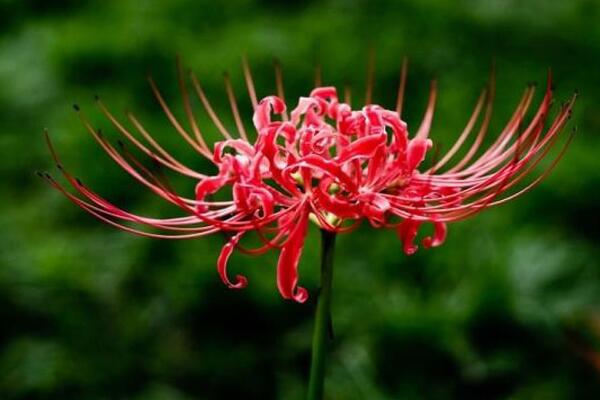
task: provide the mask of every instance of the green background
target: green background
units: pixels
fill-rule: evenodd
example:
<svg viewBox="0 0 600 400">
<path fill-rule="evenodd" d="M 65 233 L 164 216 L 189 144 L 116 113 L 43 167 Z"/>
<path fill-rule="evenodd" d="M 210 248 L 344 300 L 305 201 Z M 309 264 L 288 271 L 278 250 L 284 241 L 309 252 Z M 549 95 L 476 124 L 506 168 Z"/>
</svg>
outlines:
<svg viewBox="0 0 600 400">
<path fill-rule="evenodd" d="M 440 93 L 432 133 L 432 139 L 447 149 L 465 125 L 494 60 L 497 68 L 497 96 L 491 134 L 499 133 L 529 81 L 544 83 L 549 66 L 555 75 L 558 104 L 579 88 L 581 94 L 568 129 L 578 125 L 578 135 L 561 164 L 541 186 L 515 201 L 450 226 L 445 246 L 406 257 L 394 232 L 363 227 L 339 238 L 336 253 L 333 312 L 336 338 L 328 367 L 326 389 L 329 399 L 592 399 L 600 394 L 600 208 L 600 4 L 595 0 L 547 1 L 341 1 L 84 1 L 0 0 L 0 306 L 0 399 L 302 399 L 308 372 L 314 296 L 318 281 L 319 234 L 312 225 L 301 263 L 301 282 L 313 295 L 304 306 L 281 300 L 275 285 L 276 253 L 254 258 L 234 253 L 229 269 L 247 274 L 250 284 L 243 292 L 225 289 L 214 266 L 224 239 L 219 235 L 191 241 L 162 241 L 135 237 L 112 229 L 85 214 L 35 176 L 34 170 L 57 172 L 44 145 L 42 129 L 47 126 L 67 167 L 109 200 L 141 213 L 169 216 L 177 213 L 118 169 L 87 134 L 70 107 L 75 101 L 114 143 L 118 135 L 94 107 L 93 94 L 98 93 L 116 114 L 130 108 L 172 152 L 201 171 L 213 171 L 178 137 L 154 101 L 144 78 L 148 70 L 181 116 L 174 62 L 176 53 L 200 76 L 211 99 L 229 127 L 233 127 L 223 89 L 222 72 L 229 69 L 248 128 L 251 116 L 240 67 L 240 56 L 246 51 L 252 64 L 260 97 L 274 92 L 272 57 L 281 59 L 288 100 L 310 92 L 314 60 L 322 62 L 325 83 L 340 87 L 346 82 L 362 93 L 368 47 L 375 47 L 377 61 L 374 99 L 391 108 L 402 56 L 410 58 L 405 114 L 409 127 L 417 125 L 424 110 L 430 78 L 438 78 Z M 210 137 L 216 137 L 214 129 L 199 112 L 200 122 Z M 191 191 L 193 181 L 175 181 L 184 190 Z"/>
</svg>

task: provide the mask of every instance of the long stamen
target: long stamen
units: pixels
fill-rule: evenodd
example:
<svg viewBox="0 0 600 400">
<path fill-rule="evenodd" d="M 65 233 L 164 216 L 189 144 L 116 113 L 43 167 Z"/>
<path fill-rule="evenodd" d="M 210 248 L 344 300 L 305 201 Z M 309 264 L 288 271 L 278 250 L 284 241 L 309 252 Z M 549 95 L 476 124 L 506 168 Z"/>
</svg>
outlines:
<svg viewBox="0 0 600 400">
<path fill-rule="evenodd" d="M 464 172 L 471 171 L 486 163 L 490 160 L 498 157 L 509 143 L 511 139 L 518 130 L 524 119 L 526 113 L 532 101 L 534 92 L 534 87 L 529 88 L 529 95 L 526 99 L 522 107 L 516 111 L 514 118 L 508 123 L 506 127 L 494 143 L 474 162 Z M 528 135 L 541 119 L 544 119 L 547 110 L 551 103 L 552 92 L 548 89 L 541 105 L 526 131 Z M 472 150 L 467 156 L 474 154 Z M 506 155 L 510 150 L 504 152 Z"/>
<path fill-rule="evenodd" d="M 190 71 L 190 77 L 195 90 L 197 95 L 201 101 L 203 105 L 205 110 L 211 119 L 214 124 L 222 135 L 227 139 L 232 140 L 233 138 L 224 126 L 213 109 L 202 87 L 195 74 Z"/>
<path fill-rule="evenodd" d="M 233 116 L 241 138 L 248 141 L 247 135 L 242 121 L 239 112 L 236 100 L 231 82 L 228 73 L 225 73 L 223 77 L 224 77 L 224 81 Z"/>
<path fill-rule="evenodd" d="M 322 67 L 320 63 L 318 63 L 315 65 L 314 74 L 314 79 L 315 87 L 321 87 L 322 85 Z"/>
<path fill-rule="evenodd" d="M 248 93 L 254 110 L 258 104 L 254 83 L 249 65 L 246 56 L 242 56 L 242 64 L 244 76 L 246 82 Z"/>
<path fill-rule="evenodd" d="M 182 68 L 180 59 L 178 56 L 176 60 L 178 82 L 183 100 L 184 105 L 184 109 L 193 132 L 200 147 L 206 151 L 201 154 L 206 155 L 205 153 L 209 154 L 210 152 L 202 134 L 199 128 L 193 113 L 188 91 L 185 82 Z"/>
<path fill-rule="evenodd" d="M 344 103 L 351 105 L 351 87 L 349 83 L 346 83 L 344 86 Z"/>
<path fill-rule="evenodd" d="M 432 169 L 436 169 L 438 170 L 446 164 L 458 150 L 472 131 L 475 124 L 483 107 L 484 102 L 489 93 L 484 89 L 479 98 L 476 104 L 474 111 L 462 133 L 452 147 L 444 156 Z M 427 171 L 428 174 L 431 171 Z"/>
<path fill-rule="evenodd" d="M 125 160 L 119 153 L 103 136 L 100 131 L 96 131 L 81 112 L 77 110 L 81 120 L 88 131 L 112 159 L 122 168 L 134 178 L 147 187 L 160 197 L 174 204 L 178 205 L 178 202 L 173 202 L 171 197 L 161 188 L 150 182 L 146 179 Z M 178 201 L 183 201 L 189 203 L 193 203 L 193 201 L 179 197 Z"/>
<path fill-rule="evenodd" d="M 278 59 L 274 59 L 274 64 L 276 83 L 276 88 L 278 97 L 282 99 L 285 104 L 285 98 L 283 81 L 281 65 Z M 282 114 L 282 118 L 285 122 L 289 119 L 288 114 L 286 109 Z"/>
<path fill-rule="evenodd" d="M 396 111 L 401 118 L 402 113 L 403 103 L 405 90 L 407 73 L 408 67 L 408 62 L 406 57 L 404 57 L 402 63 L 400 73 L 400 77 L 398 89 L 396 107 Z"/>
<path fill-rule="evenodd" d="M 53 145 L 47 130 L 44 131 L 47 145 L 58 168 L 65 177 L 74 188 L 83 195 L 91 200 L 98 205 L 98 207 L 80 200 L 78 200 L 86 204 L 88 208 L 92 208 L 99 212 L 118 218 L 124 219 L 130 221 L 151 225 L 159 228 L 184 231 L 197 231 L 199 228 L 204 229 L 207 227 L 187 228 L 177 228 L 172 227 L 173 223 L 176 225 L 197 223 L 202 221 L 195 219 L 191 219 L 187 217 L 171 219 L 153 219 L 142 217 L 126 212 L 93 192 L 82 184 L 80 180 L 72 176 L 63 165 Z M 153 175 L 142 166 L 147 175 Z M 166 190 L 162 186 L 161 190 Z"/>
<path fill-rule="evenodd" d="M 154 148 L 158 152 L 165 158 L 160 157 L 135 138 L 133 134 L 120 123 L 99 98 L 97 98 L 96 103 L 102 112 L 118 131 L 143 152 L 149 156 L 155 158 L 164 165 L 183 174 L 195 177 L 200 177 L 205 176 L 195 172 L 178 161 L 165 150 L 152 138 L 135 118 L 128 112 L 129 119 L 133 122 L 135 127 Z M 203 155 L 208 156 L 208 153 L 191 140 L 188 143 Z M 87 121 L 83 113 L 79 113 L 79 117 Z"/>
<path fill-rule="evenodd" d="M 374 84 L 375 62 L 375 53 L 374 48 L 370 48 L 369 52 L 367 64 L 366 89 L 365 98 L 365 105 L 371 104 L 372 100 L 373 88 Z"/>
<path fill-rule="evenodd" d="M 428 104 L 423 119 L 415 137 L 422 139 L 426 139 L 429 135 L 430 130 L 434 112 L 437 95 L 437 83 L 434 79 L 431 83 Z"/>
<path fill-rule="evenodd" d="M 179 134 L 195 149 L 202 154 L 201 147 L 193 139 L 181 125 L 177 119 L 173 114 L 167 104 L 160 92 L 156 84 L 151 76 L 148 76 L 148 81 L 151 87 L 152 92 L 171 123 Z"/>
<path fill-rule="evenodd" d="M 198 178 L 203 178 L 207 176 L 199 173 L 184 165 L 173 157 L 150 135 L 138 119 L 131 112 L 127 112 L 127 116 L 129 120 L 135 127 L 138 132 L 162 155 L 185 172 L 180 172 L 187 175 Z M 200 153 L 207 158 L 211 159 L 211 155 L 208 150 L 204 150 Z M 159 160 L 153 152 L 147 153 L 151 158 Z M 137 140 L 133 143 L 136 144 Z M 166 164 L 160 162 L 164 165 Z"/>
<path fill-rule="evenodd" d="M 505 198 L 490 203 L 491 206 L 499 205 L 507 202 L 523 194 L 543 181 L 552 171 L 565 154 L 575 135 L 577 129 L 574 129 L 561 149 L 559 153 L 553 160 L 548 168 L 539 176 L 532 182 L 525 187 Z"/>
<path fill-rule="evenodd" d="M 496 186 L 502 187 L 502 192 L 518 183 L 532 169 L 542 160 L 551 148 L 559 133 L 569 117 L 575 99 L 575 95 L 570 102 L 564 107 L 556 118 L 542 141 L 541 141 L 533 148 L 526 150 L 526 154 L 522 159 L 520 156 L 524 143 L 526 139 L 525 135 L 520 136 L 517 141 L 512 163 L 507 165 L 494 174 L 485 178 L 486 180 L 461 192 L 438 199 L 447 201 L 458 196 L 462 199 L 463 204 L 457 207 L 445 208 L 443 212 L 458 212 L 456 211 L 467 209 L 473 205 L 485 201 L 489 203 L 501 193 L 489 194 L 470 204 L 464 202 L 465 199 Z M 430 210 L 435 210 L 436 214 L 442 212 L 442 208 L 438 206 L 420 208 L 421 213 Z M 507 181 L 519 171 L 521 171 L 520 176 L 511 181 Z M 504 176 L 502 185 L 498 185 L 498 181 Z M 542 126 L 538 121 L 538 130 L 541 130 Z M 544 148 L 546 149 L 540 154 L 538 152 Z M 522 168 L 529 163 L 529 166 L 524 169 Z"/>
<path fill-rule="evenodd" d="M 462 169 L 473 157 L 477 152 L 482 143 L 484 138 L 487 133 L 491 119 L 493 108 L 493 102 L 495 94 L 495 79 L 490 81 L 490 87 L 483 122 L 477 135 L 474 142 L 462 159 L 447 171 L 447 174 L 451 174 Z M 512 127 L 518 125 L 518 122 L 523 118 L 526 111 L 530 106 L 533 95 L 534 89 L 529 86 L 525 91 L 515 111 L 506 126 L 496 140 L 480 158 L 480 159 L 491 152 L 494 147 L 507 135 L 512 131 Z M 476 160 L 474 164 L 478 162 Z"/>
</svg>

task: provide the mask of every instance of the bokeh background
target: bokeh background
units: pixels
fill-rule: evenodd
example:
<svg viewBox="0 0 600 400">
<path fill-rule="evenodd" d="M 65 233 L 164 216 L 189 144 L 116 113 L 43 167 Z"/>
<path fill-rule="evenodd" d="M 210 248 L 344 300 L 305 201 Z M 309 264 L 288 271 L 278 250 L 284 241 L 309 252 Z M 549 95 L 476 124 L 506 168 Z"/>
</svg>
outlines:
<svg viewBox="0 0 600 400">
<path fill-rule="evenodd" d="M 181 113 L 174 63 L 176 53 L 200 76 L 211 99 L 229 127 L 233 126 L 223 90 L 222 71 L 229 70 L 249 127 L 250 109 L 241 74 L 240 55 L 249 54 L 260 96 L 274 93 L 272 57 L 281 59 L 288 99 L 310 92 L 315 59 L 322 63 L 325 84 L 351 84 L 356 93 L 363 93 L 367 50 L 373 46 L 377 57 L 375 100 L 392 107 L 402 56 L 410 59 L 405 115 L 410 127 L 418 124 L 424 108 L 430 79 L 438 78 L 440 96 L 431 136 L 446 149 L 464 127 L 494 60 L 497 68 L 497 97 L 491 133 L 498 132 L 510 115 L 526 85 L 533 80 L 544 86 L 548 67 L 554 72 L 558 103 L 579 89 L 581 94 L 568 129 L 578 125 L 576 140 L 555 172 L 535 190 L 513 202 L 451 226 L 445 246 L 406 257 L 394 232 L 367 227 L 339 238 L 336 256 L 333 313 L 336 337 L 327 374 L 327 399 L 594 399 L 600 396 L 600 30 L 600 3 L 594 0 L 507 1 L 429 0 L 395 1 L 169 1 L 1 0 L 0 5 L 0 303 L 0 399 L 302 399 L 308 372 L 314 296 L 304 306 L 281 300 L 275 285 L 276 253 L 254 258 L 234 254 L 229 267 L 248 275 L 251 284 L 243 291 L 226 290 L 214 269 L 224 238 L 218 235 L 201 240 L 173 242 L 139 238 L 114 230 L 80 211 L 34 175 L 35 169 L 56 172 L 44 144 L 42 129 L 47 126 L 68 168 L 106 197 L 134 211 L 165 216 L 175 212 L 117 168 L 85 131 L 70 107 L 75 101 L 112 141 L 119 137 L 95 108 L 93 97 L 97 92 L 116 113 L 132 109 L 158 139 L 183 160 L 199 169 L 209 168 L 175 133 L 152 97 L 144 76 L 150 70 L 177 113 Z M 319 233 L 313 226 L 301 263 L 301 283 L 314 294 L 318 284 Z M 197 114 L 209 136 L 216 137 L 204 114 Z M 187 191 L 193 182 L 175 182 Z"/>
</svg>

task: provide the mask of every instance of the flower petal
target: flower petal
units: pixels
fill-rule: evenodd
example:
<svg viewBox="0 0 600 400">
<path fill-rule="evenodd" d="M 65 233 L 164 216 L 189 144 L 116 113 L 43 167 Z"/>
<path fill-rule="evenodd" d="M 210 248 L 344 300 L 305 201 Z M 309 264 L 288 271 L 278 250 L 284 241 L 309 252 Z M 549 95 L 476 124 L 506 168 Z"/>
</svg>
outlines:
<svg viewBox="0 0 600 400">
<path fill-rule="evenodd" d="M 276 114 L 281 114 L 285 111 L 286 107 L 284 101 L 278 97 L 274 96 L 270 96 L 261 100 L 259 104 L 258 104 L 254 113 L 253 120 L 254 125 L 259 133 L 263 128 L 268 127 L 271 122 L 271 113 Z"/>
<path fill-rule="evenodd" d="M 297 286 L 298 276 L 297 271 L 300 257 L 304 244 L 308 222 L 306 207 L 303 206 L 298 222 L 289 235 L 287 240 L 280 253 L 277 268 L 277 283 L 281 296 L 286 299 L 292 299 L 300 303 L 305 302 L 308 297 L 307 289 Z"/>
<path fill-rule="evenodd" d="M 423 239 L 422 243 L 425 248 L 437 247 L 444 243 L 447 235 L 447 227 L 446 223 L 434 221 L 434 234 Z"/>
<path fill-rule="evenodd" d="M 414 241 L 418 232 L 421 222 L 412 220 L 410 219 L 406 219 L 400 223 L 400 224 L 397 228 L 397 233 L 400 239 L 403 243 L 403 249 L 406 255 L 410 255 L 414 254 L 418 249 L 418 245 L 415 244 Z"/>
<path fill-rule="evenodd" d="M 408 146 L 408 158 L 407 163 L 408 171 L 412 171 L 424 160 L 426 152 L 432 145 L 432 141 L 429 139 L 416 138 L 411 140 Z"/>
<path fill-rule="evenodd" d="M 236 283 L 232 283 L 229 279 L 227 275 L 227 262 L 235 247 L 238 243 L 240 239 L 244 232 L 240 232 L 232 237 L 228 242 L 228 243 L 224 245 L 218 258 L 217 264 L 218 272 L 222 280 L 229 288 L 234 289 L 241 289 L 247 286 L 247 278 L 242 275 L 236 275 Z"/>
<path fill-rule="evenodd" d="M 356 191 L 356 185 L 348 175 L 343 172 L 343 171 L 337 163 L 314 154 L 311 154 L 302 158 L 294 165 L 288 167 L 288 168 L 302 166 L 313 168 L 318 170 L 330 176 L 335 179 L 349 191 Z"/>
<path fill-rule="evenodd" d="M 337 161 L 341 164 L 354 159 L 372 157 L 373 155 L 379 147 L 385 144 L 386 138 L 386 134 L 374 134 L 356 140 L 341 150 Z"/>
</svg>

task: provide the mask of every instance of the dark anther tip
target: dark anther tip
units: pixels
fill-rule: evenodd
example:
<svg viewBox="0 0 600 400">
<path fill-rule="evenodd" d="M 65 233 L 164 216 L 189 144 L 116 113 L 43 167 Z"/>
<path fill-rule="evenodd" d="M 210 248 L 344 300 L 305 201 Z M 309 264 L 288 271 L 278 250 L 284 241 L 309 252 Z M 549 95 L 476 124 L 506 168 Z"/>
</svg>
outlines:
<svg viewBox="0 0 600 400">
<path fill-rule="evenodd" d="M 63 170 L 64 170 L 63 166 L 59 163 L 57 163 L 56 166 L 58 169 L 62 171 Z"/>
<path fill-rule="evenodd" d="M 222 72 L 223 77 L 225 78 L 229 78 L 229 72 L 225 70 Z"/>
<path fill-rule="evenodd" d="M 50 174 L 46 172 L 43 173 L 44 178 L 48 179 L 52 179 L 52 178 Z"/>
<path fill-rule="evenodd" d="M 35 173 L 38 177 L 43 178 L 43 176 L 42 172 L 38 171 L 35 171 Z"/>
<path fill-rule="evenodd" d="M 579 95 L 580 93 L 579 89 L 577 87 L 574 91 L 575 96 L 576 95 Z"/>
<path fill-rule="evenodd" d="M 125 146 L 125 144 L 119 139 L 118 141 L 117 139 L 117 144 L 122 148 L 126 147 Z"/>
<path fill-rule="evenodd" d="M 80 111 L 80 108 L 78 104 L 73 104 L 73 109 L 76 111 Z"/>
<path fill-rule="evenodd" d="M 97 129 L 97 130 L 96 132 L 99 137 L 103 137 L 103 133 L 101 129 Z"/>
<path fill-rule="evenodd" d="M 97 101 L 100 101 L 100 96 L 97 94 L 94 95 L 94 99 L 97 103 Z"/>
<path fill-rule="evenodd" d="M 79 178 L 75 178 L 76 183 L 80 186 L 83 186 L 83 184 Z"/>
</svg>

